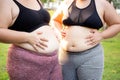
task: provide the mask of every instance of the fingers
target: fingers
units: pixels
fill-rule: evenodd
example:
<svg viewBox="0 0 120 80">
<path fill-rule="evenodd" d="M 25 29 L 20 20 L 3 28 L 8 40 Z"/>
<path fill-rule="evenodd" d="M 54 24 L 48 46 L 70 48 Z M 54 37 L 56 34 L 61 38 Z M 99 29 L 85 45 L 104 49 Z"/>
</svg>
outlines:
<svg viewBox="0 0 120 80">
<path fill-rule="evenodd" d="M 47 47 L 48 47 L 45 42 L 46 41 L 42 41 L 38 43 L 40 43 L 40 46 Z M 48 41 L 47 40 L 47 42 L 48 42 Z"/>
<path fill-rule="evenodd" d="M 62 38 L 63 37 L 67 36 L 66 35 L 66 32 L 65 31 L 61 31 Z"/>
<path fill-rule="evenodd" d="M 39 49 L 45 49 L 47 46 L 48 48 L 47 44 L 48 40 L 38 35 L 39 33 L 41 36 L 42 32 L 38 31 L 40 32 L 37 32 L 33 33 L 35 32 L 30 33 L 27 40 L 28 40 L 28 43 L 30 43 L 36 51 L 39 51 Z"/>
<path fill-rule="evenodd" d="M 40 45 L 41 43 L 41 46 L 45 47 L 49 47 L 46 45 L 46 42 L 48 42 L 48 40 L 44 38 L 39 39 L 41 40 Z"/>
<path fill-rule="evenodd" d="M 39 31 L 35 33 L 39 34 L 38 35 L 44 34 L 43 33 Z"/>
<path fill-rule="evenodd" d="M 42 42 L 38 42 L 37 44 L 32 45 L 36 52 L 37 51 L 38 53 L 39 49 L 45 50 L 46 46 L 47 48 L 48 46 Z"/>
<path fill-rule="evenodd" d="M 36 46 L 44 50 L 47 46 L 48 47 L 46 42 L 48 42 L 48 40 L 44 38 L 41 38 L 39 42 L 38 40 L 38 44 L 37 42 Z M 36 47 L 35 46 L 35 48 L 36 48 Z"/>
<path fill-rule="evenodd" d="M 94 38 L 93 37 L 89 37 L 89 39 L 88 37 L 86 42 L 88 45 L 92 45 L 96 44 L 96 42 Z"/>
<path fill-rule="evenodd" d="M 35 45 L 32 45 L 36 52 L 37 51 L 38 53 L 39 50 L 37 46 L 38 45 L 33 44 Z"/>
<path fill-rule="evenodd" d="M 48 42 L 48 40 L 47 39 L 40 36 L 37 44 L 35 45 L 38 47 L 44 50 L 47 46 L 48 47 L 46 42 Z M 42 32 L 38 32 L 38 34 L 42 34 Z"/>
<path fill-rule="evenodd" d="M 46 48 L 44 47 L 40 44 L 36 44 L 37 48 L 39 47 L 40 49 L 44 50 Z"/>
<path fill-rule="evenodd" d="M 41 41 L 48 42 L 48 40 L 44 38 L 40 38 Z"/>
<path fill-rule="evenodd" d="M 97 42 L 94 38 L 90 38 L 90 39 L 86 41 L 87 45 L 93 45 L 97 44 Z"/>
<path fill-rule="evenodd" d="M 96 38 L 94 36 L 94 31 L 90 31 L 93 33 L 91 34 L 86 37 L 86 41 L 87 45 L 93 45 L 97 44 Z"/>
</svg>

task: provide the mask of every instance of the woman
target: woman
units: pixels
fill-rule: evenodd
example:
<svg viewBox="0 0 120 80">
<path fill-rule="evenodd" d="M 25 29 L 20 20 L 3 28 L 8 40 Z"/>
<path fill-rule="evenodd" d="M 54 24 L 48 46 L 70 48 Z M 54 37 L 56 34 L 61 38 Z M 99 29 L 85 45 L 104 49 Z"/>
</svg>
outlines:
<svg viewBox="0 0 120 80">
<path fill-rule="evenodd" d="M 47 25 L 49 25 L 50 17 L 49 13 L 43 8 L 40 1 L 38 0 L 4 0 L 0 1 L 0 41 L 2 42 L 9 43 L 13 43 L 13 45 L 9 48 L 7 64 L 7 68 L 10 79 L 11 80 L 62 80 L 62 78 L 60 66 L 58 62 L 57 52 L 59 44 L 58 45 L 58 41 L 52 29 Z"/>
<path fill-rule="evenodd" d="M 104 60 L 103 49 L 100 43 L 103 39 L 107 39 L 112 37 L 116 35 L 116 34 L 120 32 L 120 18 L 115 11 L 115 9 L 105 0 L 65 0 L 57 10 L 53 16 L 52 18 L 52 22 L 55 27 L 61 32 L 62 38 L 61 42 L 61 46 L 60 51 L 62 48 L 63 52 L 60 52 L 60 59 L 62 67 L 63 75 L 63 80 L 102 80 L 102 76 L 104 64 Z M 103 27 L 105 23 L 108 25 L 107 29 L 103 31 L 100 32 L 99 29 Z"/>
</svg>

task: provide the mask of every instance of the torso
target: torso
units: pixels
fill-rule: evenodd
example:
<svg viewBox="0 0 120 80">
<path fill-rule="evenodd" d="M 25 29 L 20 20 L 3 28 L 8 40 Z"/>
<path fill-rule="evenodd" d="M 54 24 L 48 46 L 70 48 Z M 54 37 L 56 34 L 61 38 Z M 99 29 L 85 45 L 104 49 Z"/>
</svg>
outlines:
<svg viewBox="0 0 120 80">
<path fill-rule="evenodd" d="M 39 0 L 37 1 L 37 0 L 35 0 L 33 1 L 33 0 L 31 0 L 31 2 L 27 4 L 27 2 L 25 2 L 25 0 L 21 0 L 20 2 L 19 0 L 15 0 L 11 2 L 11 5 L 12 5 L 12 18 L 13 20 L 12 20 L 11 26 L 9 28 L 12 26 L 15 25 L 16 28 L 19 27 L 19 29 L 18 30 L 16 29 L 17 31 L 23 31 L 23 30 L 19 30 L 19 29 L 23 29 L 24 24 L 22 23 L 23 26 L 20 26 L 18 25 L 18 26 L 16 26 L 16 23 L 18 23 L 17 19 L 18 20 L 19 17 L 19 20 L 20 20 L 20 17 L 22 17 L 20 16 L 20 7 L 24 8 L 24 10 L 26 10 L 34 13 L 35 12 L 37 14 L 37 16 L 39 16 L 38 13 L 41 13 L 40 16 L 41 16 L 41 14 L 44 15 L 46 17 L 45 15 L 48 15 L 48 13 L 45 10 L 43 10 L 43 8 L 40 6 L 40 4 L 38 3 Z M 40 22 L 40 23 L 38 22 L 39 24 L 34 24 L 37 25 L 37 29 L 36 30 L 35 29 L 33 29 L 29 31 L 26 31 L 26 30 L 29 30 L 27 29 L 25 30 L 26 32 L 36 32 L 36 31 L 39 31 L 43 33 L 42 35 L 40 34 L 40 36 L 43 36 L 45 38 L 49 41 L 46 44 L 49 47 L 45 48 L 45 50 L 43 50 L 42 49 L 38 47 L 39 51 L 36 52 L 39 52 L 40 53 L 48 54 L 58 49 L 59 44 L 58 44 L 58 41 L 55 34 L 54 34 L 54 31 L 50 28 L 50 26 L 46 26 L 46 24 Z M 23 44 L 16 44 L 16 45 L 28 50 L 31 50 L 32 51 L 37 51 L 29 44 L 28 43 L 23 43 Z M 48 18 L 42 18 L 40 17 L 40 20 L 37 20 L 37 21 L 43 21 L 41 19 L 44 19 L 44 22 L 47 21 L 46 23 L 48 23 L 48 21 L 47 20 L 50 20 Z M 45 11 L 46 14 L 41 13 L 41 11 Z M 34 16 L 31 16 L 31 18 L 33 17 L 33 18 L 36 18 Z M 33 20 L 33 22 L 36 20 Z M 28 15 L 30 14 L 28 13 Z M 46 21 L 45 19 L 47 19 Z M 32 23 L 30 22 L 30 24 Z M 14 28 L 12 28 L 14 30 Z M 18 5 L 20 5 L 18 6 Z M 31 20 L 32 21 L 32 19 Z M 41 25 L 41 24 L 43 24 Z M 22 27 L 20 28 L 20 27 Z M 16 2 L 16 3 L 15 2 Z M 25 3 L 26 3 L 26 4 Z M 31 4 L 31 5 L 30 4 Z M 41 9 L 42 9 L 42 10 Z M 22 13 L 23 14 L 23 13 Z M 42 17 L 43 17 L 43 16 Z M 24 18 L 23 18 L 24 19 Z M 21 20 L 22 21 L 22 20 Z M 20 22 L 21 23 L 21 22 Z M 30 27 L 30 26 L 29 26 Z M 35 27 L 35 26 L 34 26 Z"/>
<path fill-rule="evenodd" d="M 53 30 L 50 26 L 43 26 L 38 29 L 32 32 L 38 32 L 36 31 L 40 32 L 38 31 L 43 32 L 42 35 L 40 33 L 40 37 L 43 37 L 49 41 L 45 43 L 48 47 L 47 46 L 44 50 L 38 47 L 37 49 L 40 51 L 38 51 L 39 53 L 48 54 L 49 56 L 50 53 L 56 50 L 58 50 L 59 46 L 59 44 L 58 39 L 57 39 L 55 34 Z M 24 48 L 29 50 L 36 51 L 31 45 L 26 43 L 27 44 L 23 43 L 25 44 L 19 44 L 20 47 Z"/>
<path fill-rule="evenodd" d="M 91 34 L 93 34 L 89 31 L 92 29 L 78 26 L 70 26 L 72 27 L 68 27 L 65 31 L 66 31 L 66 37 L 64 38 L 63 39 L 61 42 L 63 49 L 67 51 L 76 52 L 83 51 L 91 48 L 95 46 L 96 45 L 98 44 L 90 45 L 89 46 L 86 42 L 86 37 Z"/>
<path fill-rule="evenodd" d="M 97 15 L 97 17 L 98 17 L 96 21 L 95 21 L 92 21 L 94 20 L 96 19 L 89 17 L 88 16 L 89 20 L 87 19 L 86 18 L 85 22 L 79 23 L 80 22 L 75 23 L 73 19 L 73 22 L 70 22 L 70 24 L 64 26 L 68 26 L 68 28 L 66 30 L 66 37 L 62 40 L 61 44 L 63 44 L 62 46 L 64 50 L 73 52 L 77 52 L 86 50 L 91 48 L 97 45 L 97 44 L 92 45 L 88 45 L 86 42 L 86 39 L 85 39 L 89 34 L 93 34 L 89 32 L 91 31 L 89 30 L 94 29 L 99 29 L 101 27 L 102 27 L 102 24 L 104 24 L 103 17 L 103 9 L 101 4 L 100 6 L 101 2 L 99 5 L 99 0 L 94 0 L 95 4 L 95 7 L 94 7 L 96 10 L 95 9 L 96 13 L 93 13 Z M 79 4 L 78 2 L 76 5 L 77 8 L 82 10 L 87 9 L 88 9 L 89 6 L 91 6 L 89 1 L 88 3 L 84 8 L 80 6 L 78 8 L 78 4 Z M 100 21 L 101 24 L 100 25 L 99 28 L 96 27 L 99 27 L 97 26 L 99 22 L 96 22 L 97 21 Z M 88 22 L 86 24 L 86 19 Z M 90 27 L 89 24 L 92 24 Z M 91 21 L 90 19 L 94 19 Z M 68 7 L 69 9 L 71 8 L 69 7 Z M 74 8 L 73 12 L 75 10 Z M 73 11 L 71 10 L 70 10 L 71 12 Z M 70 21 L 69 19 L 68 23 Z M 74 1 L 76 0 L 71 0 Z M 70 15 L 69 13 L 68 16 Z M 95 23 L 96 25 L 93 24 Z M 95 15 L 91 15 L 93 16 Z M 78 18 L 77 16 L 76 18 Z M 71 3 L 72 5 L 72 2 Z M 92 4 L 93 6 L 93 3 Z"/>
<path fill-rule="evenodd" d="M 25 0 L 21 0 L 20 2 L 19 0 L 14 0 L 16 1 L 25 7 L 29 9 L 37 11 L 41 9 L 40 5 L 38 4 L 37 0 L 32 0 L 32 2 L 30 0 L 28 0 L 30 3 L 25 4 L 26 2 Z M 12 8 L 11 13 L 12 14 L 12 23 L 11 23 L 11 26 L 8 26 L 11 27 L 15 22 L 18 17 L 20 12 L 20 10 L 17 4 L 13 0 L 10 0 L 11 2 L 10 2 L 11 4 L 10 4 Z M 32 3 L 32 4 L 31 4 Z"/>
</svg>

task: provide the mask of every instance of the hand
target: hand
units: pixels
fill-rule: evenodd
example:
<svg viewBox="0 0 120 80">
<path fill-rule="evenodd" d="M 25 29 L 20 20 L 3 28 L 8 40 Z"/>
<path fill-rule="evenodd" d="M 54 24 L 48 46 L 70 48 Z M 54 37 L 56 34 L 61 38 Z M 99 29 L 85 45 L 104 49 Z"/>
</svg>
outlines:
<svg viewBox="0 0 120 80">
<path fill-rule="evenodd" d="M 31 32 L 33 33 L 29 33 L 28 39 L 28 43 L 30 43 L 36 51 L 40 51 L 38 49 L 38 47 L 42 49 L 46 49 L 44 48 L 46 47 L 48 46 L 44 43 L 49 41 L 48 40 L 39 36 L 40 34 L 41 36 L 42 32 Z"/>
<path fill-rule="evenodd" d="M 103 38 L 101 33 L 97 30 L 91 30 L 90 32 L 92 33 L 86 37 L 87 41 L 86 41 L 88 45 L 93 45 L 97 44 L 101 42 Z"/>
<path fill-rule="evenodd" d="M 37 45 L 36 43 L 36 47 L 37 46 L 44 50 L 47 46 L 48 47 L 45 43 L 46 42 L 48 42 L 48 40 L 42 37 L 41 37 Z"/>
<path fill-rule="evenodd" d="M 66 34 L 65 30 L 61 30 L 61 35 L 63 39 L 66 35 Z"/>
</svg>

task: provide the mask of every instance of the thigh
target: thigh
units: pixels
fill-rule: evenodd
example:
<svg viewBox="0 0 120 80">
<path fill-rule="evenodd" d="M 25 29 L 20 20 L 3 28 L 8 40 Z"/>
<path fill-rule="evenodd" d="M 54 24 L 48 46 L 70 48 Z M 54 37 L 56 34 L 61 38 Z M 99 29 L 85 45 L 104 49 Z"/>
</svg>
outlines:
<svg viewBox="0 0 120 80">
<path fill-rule="evenodd" d="M 94 51 L 96 50 L 92 51 L 94 52 L 90 51 L 92 52 L 88 54 L 88 55 L 92 56 L 88 58 L 90 59 L 87 60 L 81 65 L 77 68 L 77 75 L 79 79 L 80 80 L 102 80 L 102 74 L 104 66 L 103 52 L 99 50 Z"/>
<path fill-rule="evenodd" d="M 62 68 L 63 80 L 78 80 L 76 79 L 77 77 L 75 68 L 73 64 L 69 62 L 65 63 L 67 64 L 62 65 Z"/>
<path fill-rule="evenodd" d="M 62 78 L 62 74 L 61 65 L 60 67 L 59 63 L 56 63 L 52 70 L 52 72 L 51 70 L 49 77 L 50 75 L 50 80 L 64 80 Z M 56 59 L 56 61 L 57 61 L 57 60 Z"/>
<path fill-rule="evenodd" d="M 12 46 L 9 51 L 8 53 L 7 68 L 8 73 L 10 78 L 10 80 L 49 80 L 49 75 L 51 72 L 54 66 L 53 63 L 54 65 L 57 61 L 58 63 L 58 58 L 56 57 L 58 57 L 56 52 L 51 55 L 47 56 L 49 55 L 45 56 L 47 55 L 40 55 L 34 52 L 28 51 L 22 48 L 16 46 Z"/>
</svg>

